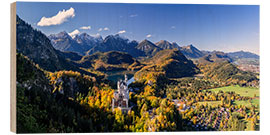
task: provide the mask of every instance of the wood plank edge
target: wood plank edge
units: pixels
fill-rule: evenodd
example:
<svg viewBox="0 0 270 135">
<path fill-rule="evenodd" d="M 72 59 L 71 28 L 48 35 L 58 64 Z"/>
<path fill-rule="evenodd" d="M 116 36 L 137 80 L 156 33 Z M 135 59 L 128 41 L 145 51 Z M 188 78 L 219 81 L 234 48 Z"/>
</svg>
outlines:
<svg viewBox="0 0 270 135">
<path fill-rule="evenodd" d="M 10 30 L 11 28 L 10 37 L 11 35 L 10 40 L 11 45 L 10 48 L 10 68 L 10 89 L 11 87 L 10 95 L 11 93 L 10 102 L 10 108 L 11 106 L 10 115 L 10 128 L 11 132 L 17 133 L 16 132 L 16 126 L 17 122 L 16 113 L 16 2 L 12 2 L 14 3 L 11 3 L 10 13 L 10 21 L 11 23 Z"/>
</svg>

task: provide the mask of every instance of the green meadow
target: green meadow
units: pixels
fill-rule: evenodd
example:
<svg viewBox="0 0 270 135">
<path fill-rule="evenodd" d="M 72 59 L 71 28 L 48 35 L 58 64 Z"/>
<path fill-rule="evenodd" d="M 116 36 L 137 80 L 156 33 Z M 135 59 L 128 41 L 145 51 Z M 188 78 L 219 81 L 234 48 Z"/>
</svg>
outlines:
<svg viewBox="0 0 270 135">
<path fill-rule="evenodd" d="M 235 100 L 233 104 L 238 105 L 244 105 L 248 107 L 251 107 L 252 105 L 259 106 L 260 101 L 259 97 L 260 95 L 259 88 L 244 87 L 236 86 L 228 86 L 224 87 L 217 88 L 211 89 L 207 89 L 214 92 L 222 91 L 225 92 L 230 92 L 234 91 L 236 93 L 242 95 L 240 96 L 254 97 L 255 94 L 256 96 L 256 98 L 255 98 L 250 101 L 241 101 Z M 217 106 L 222 103 L 220 102 L 222 101 L 206 101 L 202 102 L 197 102 L 202 105 L 203 103 L 204 105 L 207 104 L 213 106 Z"/>
<path fill-rule="evenodd" d="M 255 93 L 257 98 L 258 97 L 260 96 L 259 88 L 244 87 L 236 86 L 228 86 L 224 87 L 217 88 L 211 89 L 207 89 L 214 92 L 217 92 L 221 90 L 221 91 L 225 92 L 229 92 L 234 91 L 236 93 L 241 95 L 242 96 L 254 97 Z"/>
</svg>

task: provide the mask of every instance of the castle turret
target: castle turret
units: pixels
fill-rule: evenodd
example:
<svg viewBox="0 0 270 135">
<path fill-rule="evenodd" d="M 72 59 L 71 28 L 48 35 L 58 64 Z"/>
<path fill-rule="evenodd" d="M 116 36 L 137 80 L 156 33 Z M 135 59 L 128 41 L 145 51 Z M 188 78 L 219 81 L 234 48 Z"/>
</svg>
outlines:
<svg viewBox="0 0 270 135">
<path fill-rule="evenodd" d="M 117 82 L 117 86 L 118 90 L 114 92 L 114 98 L 112 100 L 112 109 L 118 108 L 122 110 L 124 112 L 126 112 L 131 109 L 128 107 L 129 93 L 128 87 L 127 84 L 128 79 L 126 74 L 125 76 L 125 80 L 120 80 Z"/>
<path fill-rule="evenodd" d="M 125 73 L 125 81 L 124 79 L 125 83 L 127 83 L 128 79 L 127 75 Z"/>
</svg>

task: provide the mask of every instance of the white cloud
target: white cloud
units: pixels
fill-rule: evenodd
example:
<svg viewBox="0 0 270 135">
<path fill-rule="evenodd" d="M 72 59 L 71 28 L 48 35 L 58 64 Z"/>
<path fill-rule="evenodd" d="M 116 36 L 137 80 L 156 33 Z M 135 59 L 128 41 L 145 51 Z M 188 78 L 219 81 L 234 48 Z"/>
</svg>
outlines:
<svg viewBox="0 0 270 135">
<path fill-rule="evenodd" d="M 73 18 L 75 16 L 75 12 L 74 8 L 71 7 L 71 8 L 67 10 L 63 9 L 62 11 L 59 11 L 57 15 L 50 17 L 46 18 L 48 17 L 42 17 L 40 21 L 36 24 L 39 26 L 44 26 L 59 25 L 67 21 L 69 17 L 70 18 Z"/>
<path fill-rule="evenodd" d="M 153 37 L 151 36 L 153 35 L 149 34 L 145 36 L 148 38 Z"/>
<path fill-rule="evenodd" d="M 102 30 L 107 31 L 111 30 L 107 27 L 106 27 Z"/>
<path fill-rule="evenodd" d="M 122 34 L 127 32 L 124 30 L 122 30 L 118 32 L 118 34 Z"/>
<path fill-rule="evenodd" d="M 90 36 L 96 37 L 100 37 L 101 36 L 100 33 L 95 33 L 97 34 L 91 34 Z"/>
<path fill-rule="evenodd" d="M 88 30 L 91 29 L 91 26 L 84 26 L 80 27 L 80 29 Z"/>
<path fill-rule="evenodd" d="M 99 32 L 103 31 L 107 31 L 111 30 L 107 27 L 103 27 L 105 28 L 99 28 L 98 30 Z"/>
<path fill-rule="evenodd" d="M 176 27 L 175 26 L 171 26 L 171 29 L 175 29 Z"/>
<path fill-rule="evenodd" d="M 139 15 L 135 14 L 133 14 L 128 17 L 137 17 Z"/>
<path fill-rule="evenodd" d="M 73 32 L 69 33 L 68 34 L 73 38 L 78 34 L 81 32 L 77 29 L 76 28 Z"/>
<path fill-rule="evenodd" d="M 99 28 L 98 30 L 99 32 L 103 30 L 103 28 Z"/>
</svg>

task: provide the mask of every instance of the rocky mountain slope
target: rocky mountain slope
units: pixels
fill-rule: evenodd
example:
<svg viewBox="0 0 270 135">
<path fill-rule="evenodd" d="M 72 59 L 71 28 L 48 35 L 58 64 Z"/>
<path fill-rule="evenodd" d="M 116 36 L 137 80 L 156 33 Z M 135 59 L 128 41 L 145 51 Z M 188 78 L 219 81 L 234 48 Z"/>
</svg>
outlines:
<svg viewBox="0 0 270 135">
<path fill-rule="evenodd" d="M 51 40 L 51 42 L 54 48 L 63 52 L 68 51 L 70 51 L 78 53 L 82 55 L 85 55 L 85 52 L 89 50 L 95 46 L 95 45 L 100 44 L 103 40 L 101 36 L 97 37 L 93 37 L 85 33 L 79 34 L 80 35 L 75 35 L 73 39 L 67 32 L 64 31 L 57 34 L 52 34 L 47 37 Z"/>
<path fill-rule="evenodd" d="M 187 45 L 189 46 L 185 46 L 181 47 L 181 51 L 186 57 L 191 58 L 199 58 L 205 55 L 198 49 L 192 45 Z"/>
<path fill-rule="evenodd" d="M 143 52 L 135 48 L 138 44 L 136 41 L 129 41 L 128 39 L 124 38 L 117 34 L 115 35 L 110 35 L 105 38 L 102 43 L 95 46 L 85 53 L 88 55 L 92 54 L 96 52 L 102 52 L 115 51 L 119 51 L 128 53 L 134 57 L 143 56 L 144 54 Z"/>
<path fill-rule="evenodd" d="M 176 48 L 180 50 L 181 48 L 178 44 L 174 42 L 172 43 L 169 42 L 165 40 L 162 40 L 156 43 L 155 44 L 159 47 L 163 49 L 172 49 Z"/>
<path fill-rule="evenodd" d="M 146 40 L 141 41 L 136 47 L 137 49 L 142 51 L 144 52 L 146 56 L 153 56 L 159 51 L 163 49 L 157 46 L 153 43 L 151 41 L 144 39 Z"/>
</svg>

